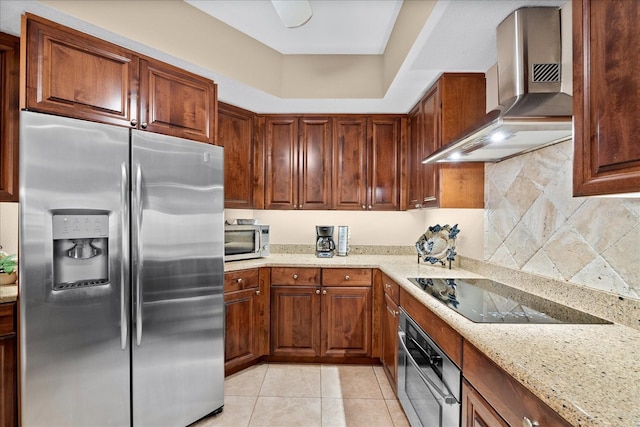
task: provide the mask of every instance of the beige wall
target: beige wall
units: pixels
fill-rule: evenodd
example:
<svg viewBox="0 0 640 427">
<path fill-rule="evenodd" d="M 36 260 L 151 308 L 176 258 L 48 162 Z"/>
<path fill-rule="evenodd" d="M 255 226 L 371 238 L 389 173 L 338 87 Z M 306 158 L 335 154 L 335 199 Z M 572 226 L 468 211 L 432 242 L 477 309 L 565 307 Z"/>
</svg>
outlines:
<svg viewBox="0 0 640 427">
<path fill-rule="evenodd" d="M 271 236 L 271 244 L 315 244 L 315 225 L 346 225 L 350 227 L 352 245 L 403 246 L 412 247 L 430 225 L 458 224 L 461 231 L 457 238 L 457 253 L 461 255 L 481 259 L 483 247 L 483 209 L 448 209 L 416 210 L 404 212 L 319 211 L 279 211 L 257 210 L 240 210 L 226 209 L 225 218 L 257 218 L 261 224 L 270 224 Z M 334 236 L 338 236 L 336 227 Z"/>
<path fill-rule="evenodd" d="M 18 252 L 18 213 L 19 203 L 0 203 L 0 244 L 2 247 L 4 252 L 11 254 Z"/>
</svg>

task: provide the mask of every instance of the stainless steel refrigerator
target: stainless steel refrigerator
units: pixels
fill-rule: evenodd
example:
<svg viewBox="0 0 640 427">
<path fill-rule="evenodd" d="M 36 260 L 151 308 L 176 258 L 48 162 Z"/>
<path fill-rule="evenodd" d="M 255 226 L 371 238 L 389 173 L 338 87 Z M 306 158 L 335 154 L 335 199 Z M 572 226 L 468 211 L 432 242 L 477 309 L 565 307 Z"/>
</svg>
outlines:
<svg viewBox="0 0 640 427">
<path fill-rule="evenodd" d="M 136 130 L 24 111 L 20 117 L 20 246 L 19 259 L 21 415 L 22 426 L 184 426 L 221 409 L 223 405 L 224 355 L 223 332 L 223 148 Z"/>
</svg>

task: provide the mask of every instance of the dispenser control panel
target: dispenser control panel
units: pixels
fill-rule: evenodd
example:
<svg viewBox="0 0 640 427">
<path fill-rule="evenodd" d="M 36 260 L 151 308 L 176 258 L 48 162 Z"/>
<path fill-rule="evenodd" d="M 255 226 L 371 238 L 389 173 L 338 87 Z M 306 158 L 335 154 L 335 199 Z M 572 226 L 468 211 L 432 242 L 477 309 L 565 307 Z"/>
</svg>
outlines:
<svg viewBox="0 0 640 427">
<path fill-rule="evenodd" d="M 109 227 L 108 215 L 53 215 L 53 229 L 52 231 L 54 240 L 63 239 L 102 238 L 108 237 Z"/>
</svg>

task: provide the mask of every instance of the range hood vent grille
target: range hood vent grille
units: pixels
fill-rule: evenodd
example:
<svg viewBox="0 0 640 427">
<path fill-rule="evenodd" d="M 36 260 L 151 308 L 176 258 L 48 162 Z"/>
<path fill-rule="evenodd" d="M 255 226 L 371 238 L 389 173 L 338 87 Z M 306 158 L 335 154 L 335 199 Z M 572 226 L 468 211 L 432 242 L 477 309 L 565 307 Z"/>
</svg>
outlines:
<svg viewBox="0 0 640 427">
<path fill-rule="evenodd" d="M 526 7 L 517 10 L 507 17 L 497 28 L 498 76 L 499 108 L 491 112 L 469 132 L 452 143 L 441 148 L 426 158 L 422 163 L 443 162 L 496 162 L 572 138 L 572 96 L 561 92 L 562 66 L 560 20 L 560 9 L 547 7 Z"/>
<path fill-rule="evenodd" d="M 549 64 L 533 64 L 533 73 L 532 82 L 537 83 L 542 83 L 561 82 L 560 65 L 561 64 L 555 63 Z"/>
</svg>

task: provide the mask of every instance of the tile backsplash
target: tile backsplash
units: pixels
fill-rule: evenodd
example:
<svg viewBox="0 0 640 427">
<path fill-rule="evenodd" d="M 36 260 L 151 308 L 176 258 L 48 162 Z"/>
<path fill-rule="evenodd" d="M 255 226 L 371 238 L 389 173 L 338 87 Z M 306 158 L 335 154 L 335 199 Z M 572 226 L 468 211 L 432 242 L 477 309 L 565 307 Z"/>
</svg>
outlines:
<svg viewBox="0 0 640 427">
<path fill-rule="evenodd" d="M 484 261 L 606 291 L 625 297 L 640 298 L 640 198 L 572 197 L 572 172 L 573 146 L 571 140 L 498 163 L 485 163 L 485 198 Z"/>
</svg>

